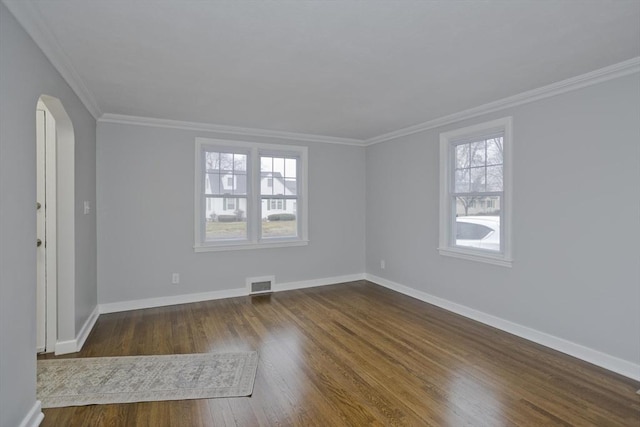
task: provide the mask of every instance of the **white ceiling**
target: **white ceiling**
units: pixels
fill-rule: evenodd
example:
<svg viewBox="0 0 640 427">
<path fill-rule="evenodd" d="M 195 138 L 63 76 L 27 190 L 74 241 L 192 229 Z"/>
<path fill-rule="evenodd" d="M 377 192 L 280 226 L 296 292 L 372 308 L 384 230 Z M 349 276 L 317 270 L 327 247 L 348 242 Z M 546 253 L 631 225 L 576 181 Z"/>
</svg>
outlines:
<svg viewBox="0 0 640 427">
<path fill-rule="evenodd" d="M 210 1 L 4 0 L 28 31 L 41 34 L 35 38 L 53 62 L 75 81 L 97 114 L 107 113 L 311 134 L 364 140 L 494 101 L 640 56 L 640 0 L 595 1 L 518 0 L 510 1 Z"/>
</svg>

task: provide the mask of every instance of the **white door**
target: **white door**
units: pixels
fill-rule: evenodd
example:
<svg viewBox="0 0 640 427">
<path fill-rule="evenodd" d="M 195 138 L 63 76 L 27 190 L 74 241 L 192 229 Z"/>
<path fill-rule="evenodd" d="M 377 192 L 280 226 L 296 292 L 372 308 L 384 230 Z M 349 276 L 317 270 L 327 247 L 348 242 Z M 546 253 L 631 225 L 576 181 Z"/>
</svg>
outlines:
<svg viewBox="0 0 640 427">
<path fill-rule="evenodd" d="M 36 234 L 37 240 L 36 244 L 37 262 L 37 337 L 36 348 L 37 352 L 42 352 L 46 351 L 46 261 L 46 112 L 42 109 L 38 108 L 36 111 L 36 151 L 37 173 L 36 202 Z"/>
</svg>

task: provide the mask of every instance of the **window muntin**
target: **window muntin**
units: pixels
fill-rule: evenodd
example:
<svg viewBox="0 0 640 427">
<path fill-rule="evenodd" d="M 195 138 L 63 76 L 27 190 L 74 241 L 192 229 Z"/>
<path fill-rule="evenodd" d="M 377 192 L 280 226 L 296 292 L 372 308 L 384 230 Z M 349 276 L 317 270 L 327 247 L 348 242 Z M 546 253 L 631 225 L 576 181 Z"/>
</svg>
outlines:
<svg viewBox="0 0 640 427">
<path fill-rule="evenodd" d="M 196 138 L 196 240 L 194 248 L 198 251 L 291 245 L 307 243 L 306 204 L 306 147 L 298 147 L 236 142 Z"/>
<path fill-rule="evenodd" d="M 441 134 L 440 142 L 441 158 L 440 239 L 440 254 L 491 262 L 502 265 L 510 265 L 511 259 L 510 236 L 510 164 L 511 118 L 505 118 Z"/>
</svg>

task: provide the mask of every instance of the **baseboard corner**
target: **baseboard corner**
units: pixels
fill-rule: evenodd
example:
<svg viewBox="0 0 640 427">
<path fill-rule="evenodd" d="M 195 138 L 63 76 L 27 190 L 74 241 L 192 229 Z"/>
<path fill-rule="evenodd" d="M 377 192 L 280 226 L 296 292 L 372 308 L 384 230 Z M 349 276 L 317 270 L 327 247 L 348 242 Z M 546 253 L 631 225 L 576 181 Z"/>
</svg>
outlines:
<svg viewBox="0 0 640 427">
<path fill-rule="evenodd" d="M 77 334 L 76 341 L 76 351 L 80 351 L 91 332 L 97 321 L 100 313 L 97 303 L 94 309 L 85 322 L 79 333 Z"/>
<path fill-rule="evenodd" d="M 41 402 L 37 399 L 20 424 L 19 423 L 19 427 L 38 427 L 44 418 L 44 415 L 41 409 Z"/>
</svg>

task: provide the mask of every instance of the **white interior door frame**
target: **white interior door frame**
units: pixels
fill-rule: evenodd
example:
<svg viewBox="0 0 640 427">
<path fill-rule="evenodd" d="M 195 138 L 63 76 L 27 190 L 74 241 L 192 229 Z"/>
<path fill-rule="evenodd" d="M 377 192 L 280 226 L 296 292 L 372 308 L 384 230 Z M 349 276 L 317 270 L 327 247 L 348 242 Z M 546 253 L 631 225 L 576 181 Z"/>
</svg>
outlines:
<svg viewBox="0 0 640 427">
<path fill-rule="evenodd" d="M 52 254 L 49 258 L 47 278 L 55 282 L 55 287 L 47 286 L 52 293 L 48 301 L 56 308 L 49 311 L 47 317 L 51 338 L 47 344 L 47 351 L 54 351 L 57 355 L 76 351 L 75 285 L 75 135 L 72 121 L 59 98 L 43 94 L 40 99 L 55 121 L 55 131 L 50 133 L 55 136 L 55 144 L 51 144 L 50 159 L 54 167 L 48 168 L 47 179 L 55 183 L 55 196 L 47 203 L 53 203 L 54 208 L 49 205 L 47 226 L 55 231 L 55 235 L 49 235 L 48 253 Z M 56 244 L 50 242 L 54 239 Z M 54 252 L 49 252 L 53 248 Z"/>
<path fill-rule="evenodd" d="M 44 196 L 40 202 L 42 206 L 39 210 L 39 215 L 44 215 L 44 235 L 38 237 L 44 242 L 38 249 L 38 257 L 43 256 L 44 274 L 44 289 L 38 289 L 44 301 L 39 301 L 38 308 L 38 342 L 37 351 L 54 352 L 57 339 L 57 211 L 57 132 L 55 119 L 41 98 L 38 102 L 37 108 L 38 118 L 38 130 L 37 143 L 42 162 L 38 162 L 38 174 L 43 173 L 44 189 Z M 44 338 L 44 345 L 40 344 Z"/>
<path fill-rule="evenodd" d="M 46 168 L 45 154 L 46 148 L 46 113 L 39 101 L 36 113 L 36 230 L 37 245 L 36 250 L 36 319 L 37 323 L 36 334 L 36 352 L 41 353 L 46 351 L 46 333 L 47 329 L 46 324 L 46 315 L 47 311 L 46 306 L 46 244 L 41 243 L 46 241 L 46 196 L 45 192 L 46 188 L 46 180 L 45 182 Z"/>
</svg>

